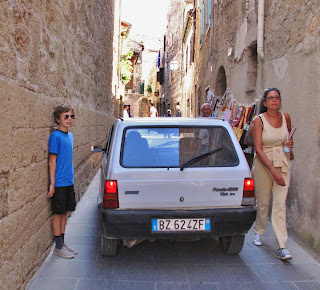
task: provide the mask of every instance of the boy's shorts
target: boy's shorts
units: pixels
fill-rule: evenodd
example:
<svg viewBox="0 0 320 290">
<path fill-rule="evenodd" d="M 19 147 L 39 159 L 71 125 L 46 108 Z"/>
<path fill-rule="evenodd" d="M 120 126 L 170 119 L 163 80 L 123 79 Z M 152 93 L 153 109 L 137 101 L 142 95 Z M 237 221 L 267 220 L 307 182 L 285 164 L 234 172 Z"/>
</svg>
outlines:
<svg viewBox="0 0 320 290">
<path fill-rule="evenodd" d="M 52 213 L 55 214 L 64 214 L 70 211 L 74 211 L 76 206 L 75 196 L 74 187 L 72 184 L 71 186 L 63 187 L 55 187 L 55 192 L 52 197 L 51 199 Z"/>
</svg>

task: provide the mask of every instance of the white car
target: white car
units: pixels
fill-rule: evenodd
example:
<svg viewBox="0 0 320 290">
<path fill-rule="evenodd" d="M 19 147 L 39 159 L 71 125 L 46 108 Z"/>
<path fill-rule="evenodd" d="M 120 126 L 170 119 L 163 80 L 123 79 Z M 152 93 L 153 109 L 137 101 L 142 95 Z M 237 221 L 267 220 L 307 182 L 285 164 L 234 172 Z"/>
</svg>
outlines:
<svg viewBox="0 0 320 290">
<path fill-rule="evenodd" d="M 209 118 L 129 118 L 115 120 L 111 128 L 105 148 L 94 146 L 92 152 L 103 152 L 103 160 L 101 170 L 101 185 L 98 197 L 98 204 L 101 226 L 101 251 L 103 256 L 114 256 L 121 239 L 127 247 L 141 240 L 170 239 L 182 239 L 219 238 L 221 250 L 228 254 L 238 254 L 242 249 L 245 235 L 253 224 L 256 216 L 254 184 L 245 156 L 229 123 L 219 119 Z"/>
</svg>

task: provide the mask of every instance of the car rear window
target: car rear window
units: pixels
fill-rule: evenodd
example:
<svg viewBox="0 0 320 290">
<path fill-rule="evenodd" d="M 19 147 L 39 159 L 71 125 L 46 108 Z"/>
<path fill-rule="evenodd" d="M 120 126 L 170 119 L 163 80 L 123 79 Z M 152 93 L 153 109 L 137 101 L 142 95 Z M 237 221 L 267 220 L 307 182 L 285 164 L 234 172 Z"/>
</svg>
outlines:
<svg viewBox="0 0 320 290">
<path fill-rule="evenodd" d="M 239 162 L 234 146 L 228 132 L 224 127 L 218 126 L 213 126 L 209 127 L 142 127 L 127 128 L 124 133 L 122 145 L 121 164 L 124 167 L 180 167 L 187 162 L 196 157 L 218 149 L 216 153 L 198 158 L 189 164 L 188 167 L 220 167 L 218 166 L 228 167 L 237 166 Z"/>
</svg>

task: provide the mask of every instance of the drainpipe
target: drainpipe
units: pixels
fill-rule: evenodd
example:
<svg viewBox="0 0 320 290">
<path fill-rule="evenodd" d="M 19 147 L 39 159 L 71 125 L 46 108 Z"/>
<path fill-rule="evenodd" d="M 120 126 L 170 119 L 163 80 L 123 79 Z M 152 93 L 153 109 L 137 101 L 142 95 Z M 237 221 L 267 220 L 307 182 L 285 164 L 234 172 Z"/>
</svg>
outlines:
<svg viewBox="0 0 320 290">
<path fill-rule="evenodd" d="M 258 21 L 257 40 L 257 52 L 258 56 L 262 59 L 264 59 L 264 54 L 263 50 L 264 46 L 264 8 L 265 0 L 258 0 Z"/>
</svg>

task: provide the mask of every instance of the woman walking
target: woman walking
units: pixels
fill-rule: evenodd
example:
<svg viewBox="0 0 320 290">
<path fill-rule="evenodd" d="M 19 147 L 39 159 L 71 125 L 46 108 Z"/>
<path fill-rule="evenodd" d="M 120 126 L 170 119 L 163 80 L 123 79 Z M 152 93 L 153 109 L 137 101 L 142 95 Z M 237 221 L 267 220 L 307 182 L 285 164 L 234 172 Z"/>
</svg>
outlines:
<svg viewBox="0 0 320 290">
<path fill-rule="evenodd" d="M 255 188 L 257 203 L 257 216 L 253 231 L 254 232 L 253 241 L 254 245 L 258 246 L 262 245 L 261 236 L 265 233 L 267 225 L 269 207 L 271 194 L 273 199 L 271 220 L 279 246 L 277 253 L 277 258 L 285 260 L 292 259 L 291 255 L 286 248 L 287 237 L 288 239 L 286 221 L 286 202 L 288 190 L 290 183 L 290 170 L 291 164 L 290 160 L 293 160 L 294 156 L 292 151 L 293 143 L 292 139 L 287 141 L 288 132 L 291 130 L 291 122 L 289 114 L 280 112 L 281 102 L 281 98 L 280 91 L 275 88 L 270 88 L 264 91 L 262 113 L 254 121 L 254 145 L 256 153 L 254 159 L 252 172 L 255 182 Z M 284 143 L 289 149 L 289 153 L 284 153 Z"/>
</svg>

